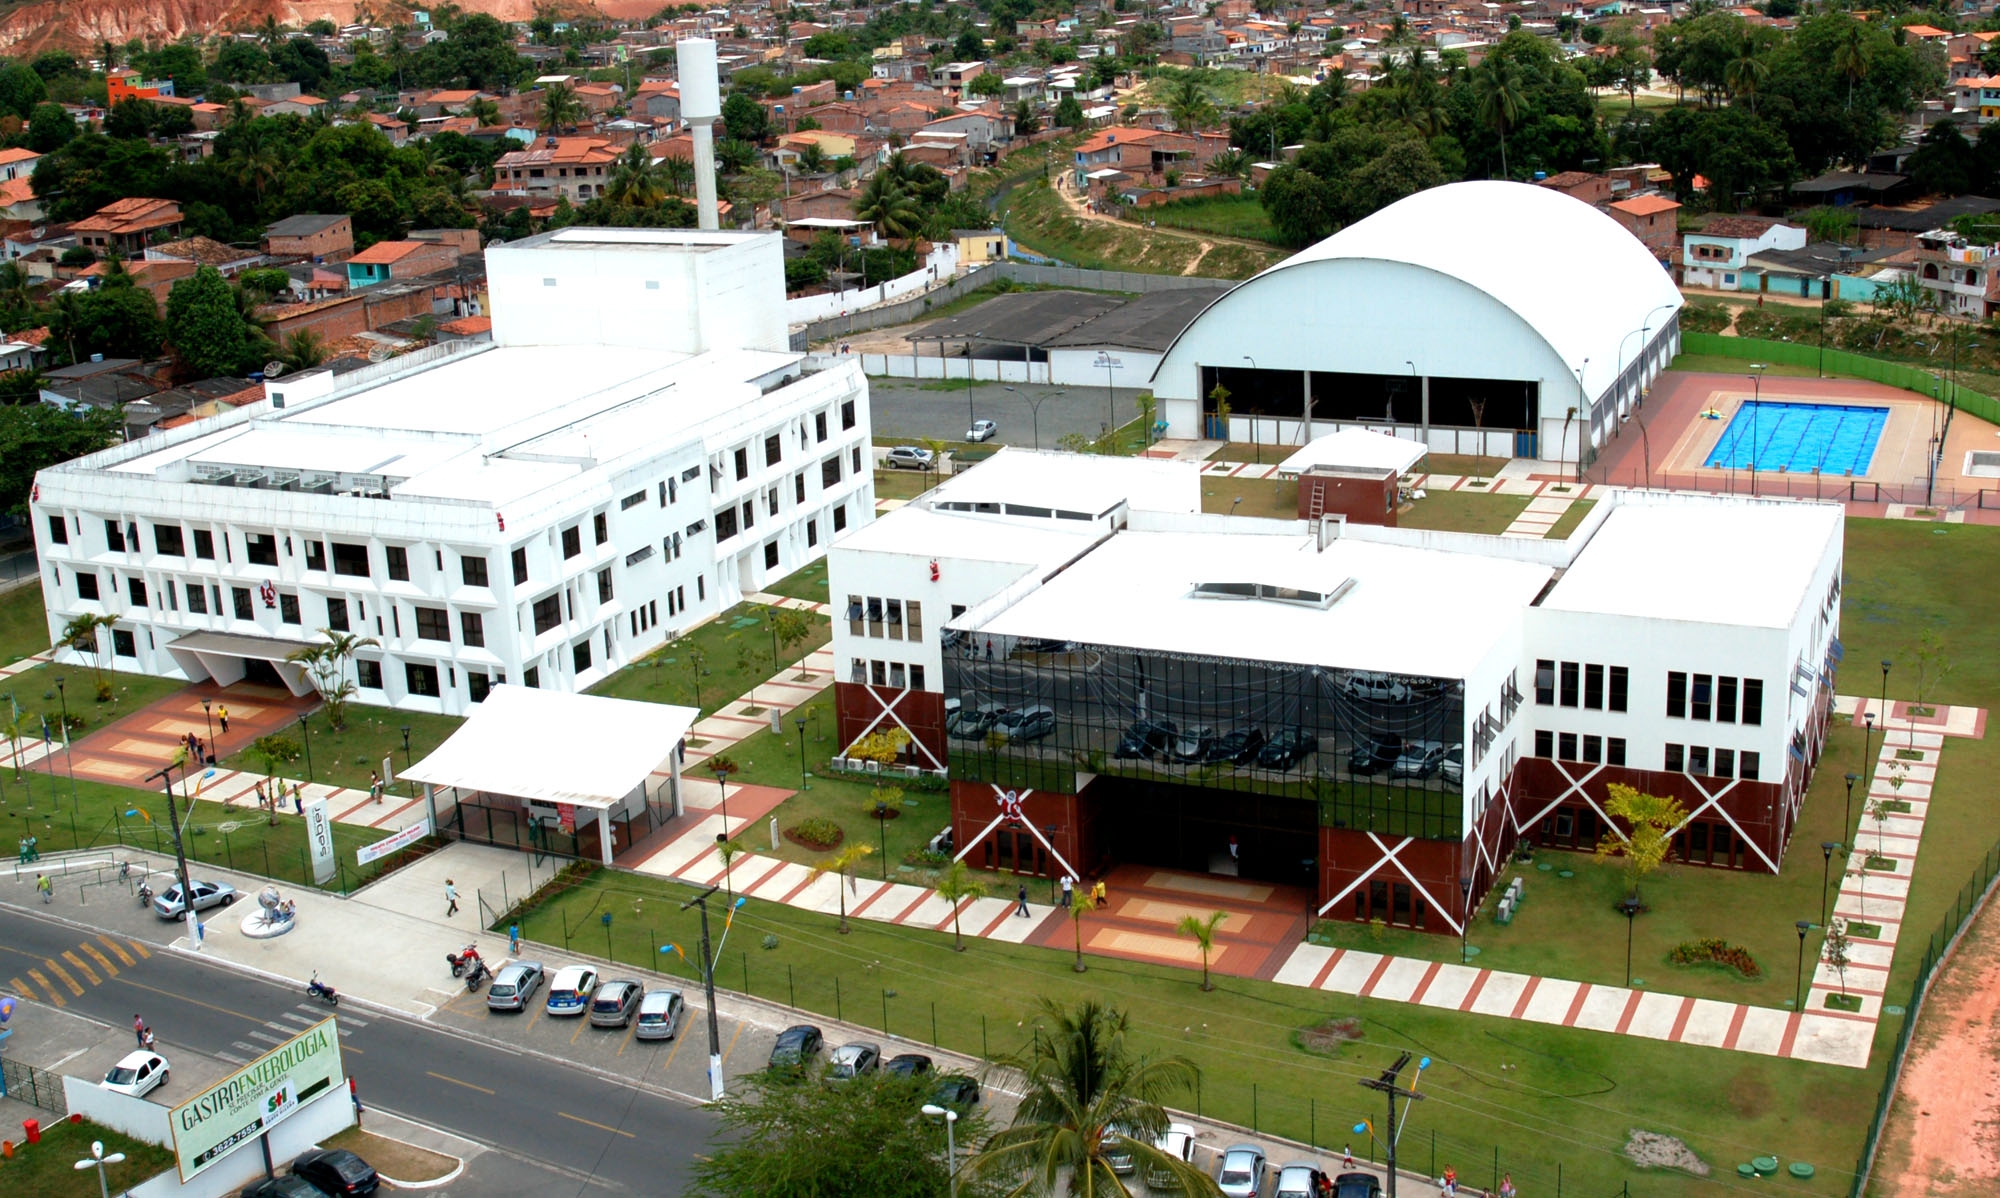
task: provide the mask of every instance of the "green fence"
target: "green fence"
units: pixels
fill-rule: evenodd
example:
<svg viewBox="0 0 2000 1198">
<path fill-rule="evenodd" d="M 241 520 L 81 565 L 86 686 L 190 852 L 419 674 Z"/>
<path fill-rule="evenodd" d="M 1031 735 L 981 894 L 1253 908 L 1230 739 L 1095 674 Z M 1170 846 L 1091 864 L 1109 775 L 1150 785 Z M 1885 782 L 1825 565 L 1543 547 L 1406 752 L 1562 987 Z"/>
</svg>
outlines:
<svg viewBox="0 0 2000 1198">
<path fill-rule="evenodd" d="M 1927 397 L 1943 398 L 1975 417 L 2000 426 L 2000 400 L 1955 384 L 1950 378 L 1917 366 L 1805 343 L 1725 336 L 1720 334 L 1687 332 L 1682 334 L 1681 352 L 1801 366 L 1822 367 L 1825 373 L 1878 382 Z"/>
<path fill-rule="evenodd" d="M 1854 1175 L 1851 1198 L 1862 1198 L 1868 1183 L 1882 1131 L 1893 1102 L 1912 1036 L 1933 975 L 1968 923 L 1982 906 L 2000 869 L 2000 843 L 1988 851 L 1970 879 L 1963 886 L 1928 943 L 1904 1009 L 1903 1021 Z"/>
</svg>

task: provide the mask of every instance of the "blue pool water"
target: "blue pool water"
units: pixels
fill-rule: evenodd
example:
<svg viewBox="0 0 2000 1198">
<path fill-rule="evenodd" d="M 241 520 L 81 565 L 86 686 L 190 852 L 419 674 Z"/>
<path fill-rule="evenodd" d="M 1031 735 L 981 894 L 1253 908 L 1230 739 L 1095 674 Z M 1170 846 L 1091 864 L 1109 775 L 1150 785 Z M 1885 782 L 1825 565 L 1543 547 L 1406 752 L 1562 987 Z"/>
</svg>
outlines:
<svg viewBox="0 0 2000 1198">
<path fill-rule="evenodd" d="M 1889 411 L 1885 408 L 1857 406 L 1753 401 L 1741 405 L 1703 465 L 1714 468 L 1747 468 L 1753 465 L 1759 472 L 1810 473 L 1815 470 L 1828 475 L 1866 475 Z"/>
</svg>

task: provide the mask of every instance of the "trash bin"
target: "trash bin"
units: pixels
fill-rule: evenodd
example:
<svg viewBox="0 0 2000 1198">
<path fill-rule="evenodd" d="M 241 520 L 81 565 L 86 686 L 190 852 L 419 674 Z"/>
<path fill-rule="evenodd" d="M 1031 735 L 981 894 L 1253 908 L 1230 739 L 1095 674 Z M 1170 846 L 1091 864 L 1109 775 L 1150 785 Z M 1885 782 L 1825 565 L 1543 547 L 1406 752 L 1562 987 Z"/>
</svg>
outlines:
<svg viewBox="0 0 2000 1198">
<path fill-rule="evenodd" d="M 38 1119 L 25 1119 L 22 1124 L 26 1137 L 26 1142 L 31 1145 L 39 1143 L 41 1138 L 41 1127 Z"/>
</svg>

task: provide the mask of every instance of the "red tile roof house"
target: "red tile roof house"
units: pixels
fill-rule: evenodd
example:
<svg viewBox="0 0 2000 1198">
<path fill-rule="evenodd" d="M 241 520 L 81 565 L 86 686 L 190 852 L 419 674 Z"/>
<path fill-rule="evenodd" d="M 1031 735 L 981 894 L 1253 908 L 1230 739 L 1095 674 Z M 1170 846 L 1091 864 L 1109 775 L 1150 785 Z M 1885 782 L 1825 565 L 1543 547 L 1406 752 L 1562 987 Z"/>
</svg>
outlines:
<svg viewBox="0 0 2000 1198">
<path fill-rule="evenodd" d="M 355 290 L 396 279 L 405 279 L 448 269 L 457 263 L 460 253 L 458 246 L 433 242 L 412 240 L 380 242 L 352 256 L 346 263 L 349 289 Z"/>
<path fill-rule="evenodd" d="M 1597 205 L 1609 202 L 1612 192 L 1612 180 L 1607 176 L 1581 171 L 1566 171 L 1539 181 L 1539 186 L 1562 192 L 1586 203 Z"/>
<path fill-rule="evenodd" d="M 71 229 L 81 244 L 102 256 L 113 249 L 126 256 L 138 256 L 150 240 L 169 240 L 179 234 L 183 218 L 179 205 L 172 200 L 132 197 L 108 204 L 90 216 L 73 223 Z"/>
<path fill-rule="evenodd" d="M 1188 171 L 1198 169 L 1220 149 L 1209 149 L 1201 137 L 1175 132 L 1114 126 L 1100 131 L 1077 147 L 1075 154 L 1076 181 L 1079 188 L 1085 188 L 1090 175 L 1107 169 L 1120 171 L 1138 181 L 1154 185 L 1161 183 L 1167 170 Z"/>
<path fill-rule="evenodd" d="M 1680 204 L 1661 195 L 1644 195 L 1610 203 L 1605 209 L 1610 216 L 1629 231 L 1663 263 L 1670 263 L 1674 260 L 1679 243 L 1677 222 Z"/>
</svg>

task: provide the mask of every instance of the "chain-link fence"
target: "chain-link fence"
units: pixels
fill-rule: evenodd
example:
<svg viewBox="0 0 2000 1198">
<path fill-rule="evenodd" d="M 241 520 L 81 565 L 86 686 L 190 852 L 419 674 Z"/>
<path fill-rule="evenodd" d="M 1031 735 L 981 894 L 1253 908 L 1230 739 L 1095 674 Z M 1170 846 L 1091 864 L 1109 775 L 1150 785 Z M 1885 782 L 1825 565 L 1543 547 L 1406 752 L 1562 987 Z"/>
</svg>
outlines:
<svg viewBox="0 0 2000 1198">
<path fill-rule="evenodd" d="M 58 1118 L 67 1117 L 68 1111 L 61 1075 L 10 1058 L 0 1057 L 0 1096 L 22 1102 L 50 1112 Z"/>
</svg>

